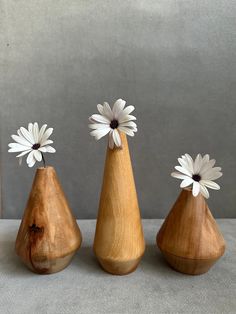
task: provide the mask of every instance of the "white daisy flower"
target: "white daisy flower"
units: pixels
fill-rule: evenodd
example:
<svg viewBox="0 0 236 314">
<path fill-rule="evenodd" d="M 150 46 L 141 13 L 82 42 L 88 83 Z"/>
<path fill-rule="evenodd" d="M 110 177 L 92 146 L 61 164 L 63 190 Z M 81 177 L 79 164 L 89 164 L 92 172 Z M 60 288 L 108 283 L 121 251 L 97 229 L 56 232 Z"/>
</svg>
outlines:
<svg viewBox="0 0 236 314">
<path fill-rule="evenodd" d="M 178 163 L 179 161 L 180 166 L 175 166 L 175 168 L 179 172 L 173 172 L 170 176 L 183 180 L 180 185 L 181 188 L 184 188 L 188 186 L 193 185 L 192 190 L 192 194 L 196 197 L 200 192 L 205 198 L 209 198 L 209 193 L 207 188 L 218 190 L 221 189 L 219 185 L 212 181 L 222 177 L 221 167 L 214 167 L 216 161 L 213 159 L 210 160 L 210 156 L 207 154 L 202 157 L 200 153 L 197 155 L 194 161 L 189 154 L 186 154 L 181 157 L 183 158 L 178 158 Z"/>
<path fill-rule="evenodd" d="M 113 150 L 114 146 L 121 147 L 122 145 L 120 136 L 119 131 L 123 132 L 130 136 L 134 136 L 134 133 L 137 132 L 137 125 L 132 121 L 137 119 L 136 117 L 129 114 L 135 109 L 134 106 L 130 105 L 125 108 L 126 101 L 122 100 L 123 99 L 118 99 L 114 104 L 112 110 L 110 106 L 106 101 L 103 105 L 99 104 L 98 103 L 97 108 L 100 114 L 93 114 L 89 119 L 90 123 L 88 127 L 94 130 L 90 134 L 95 137 L 96 141 L 100 139 L 109 133 L 109 147 Z"/>
<path fill-rule="evenodd" d="M 15 142 L 8 145 L 11 148 L 7 151 L 13 153 L 18 152 L 22 152 L 15 157 L 20 158 L 20 164 L 23 156 L 28 154 L 26 161 L 29 167 L 33 167 L 37 160 L 39 162 L 43 160 L 44 166 L 45 168 L 45 161 L 43 153 L 55 153 L 56 151 L 50 144 L 54 143 L 52 140 L 48 140 L 53 131 L 53 128 L 46 129 L 48 125 L 44 124 L 39 130 L 38 122 L 28 124 L 28 129 L 21 127 L 17 132 L 18 135 L 11 135 L 12 138 Z"/>
</svg>

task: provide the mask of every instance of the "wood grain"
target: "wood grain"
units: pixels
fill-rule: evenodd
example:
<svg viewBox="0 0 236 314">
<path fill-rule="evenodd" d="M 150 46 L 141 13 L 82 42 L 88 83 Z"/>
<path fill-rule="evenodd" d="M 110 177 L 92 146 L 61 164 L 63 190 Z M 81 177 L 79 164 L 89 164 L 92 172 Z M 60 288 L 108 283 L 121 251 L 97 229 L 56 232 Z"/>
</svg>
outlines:
<svg viewBox="0 0 236 314">
<path fill-rule="evenodd" d="M 190 189 L 183 189 L 169 214 L 165 220 L 160 230 L 157 235 L 157 244 L 169 264 L 175 269 L 181 272 L 194 275 L 201 274 L 207 272 L 214 263 L 224 254 L 225 248 L 225 242 L 203 196 L 200 194 L 196 197 L 193 196 Z"/>
<path fill-rule="evenodd" d="M 107 148 L 107 153 L 105 165 L 103 182 L 100 200 L 94 243 L 94 251 L 103 269 L 112 274 L 121 275 L 127 274 L 136 269 L 145 249 L 145 244 L 142 227 L 138 202 L 135 185 L 127 140 L 125 134 L 121 133 L 122 149 L 118 148 L 111 149 Z"/>
<path fill-rule="evenodd" d="M 16 252 L 27 266 L 33 271 L 40 274 L 48 274 L 60 271 L 69 264 L 74 254 L 80 246 L 82 239 L 80 230 L 72 213 L 53 167 L 37 168 L 31 192 L 18 233 L 15 246 Z"/>
</svg>

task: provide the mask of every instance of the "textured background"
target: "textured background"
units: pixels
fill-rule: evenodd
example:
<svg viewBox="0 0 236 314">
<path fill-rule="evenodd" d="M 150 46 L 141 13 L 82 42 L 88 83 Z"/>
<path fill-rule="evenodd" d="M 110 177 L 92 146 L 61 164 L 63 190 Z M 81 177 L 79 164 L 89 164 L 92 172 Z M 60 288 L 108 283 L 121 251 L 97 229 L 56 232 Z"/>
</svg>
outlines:
<svg viewBox="0 0 236 314">
<path fill-rule="evenodd" d="M 186 152 L 192 154 L 208 152 L 217 159 L 217 164 L 223 167 L 224 176 L 218 181 L 222 186 L 221 191 L 211 193 L 209 204 L 215 217 L 236 217 L 236 169 L 235 165 L 236 139 L 236 2 L 232 0 L 225 1 L 213 0 L 169 0 L 91 1 L 87 0 L 53 1 L 0 0 L 0 34 L 1 38 L 0 55 L 0 114 L 2 213 L 2 218 L 14 218 L 21 217 L 29 192 L 35 169 L 29 169 L 25 166 L 19 167 L 14 155 L 7 154 L 7 144 L 10 140 L 10 135 L 20 126 L 31 122 L 47 123 L 55 128 L 54 137 L 57 154 L 47 156 L 48 163 L 54 164 L 73 209 L 79 219 L 96 217 L 105 156 L 106 140 L 96 143 L 88 134 L 87 117 L 96 111 L 96 104 L 105 100 L 111 103 L 121 97 L 137 107 L 135 113 L 138 119 L 139 132 L 130 142 L 134 170 L 141 209 L 143 217 L 162 217 L 166 215 L 179 192 L 178 182 L 169 175 L 179 155 Z"/>
</svg>

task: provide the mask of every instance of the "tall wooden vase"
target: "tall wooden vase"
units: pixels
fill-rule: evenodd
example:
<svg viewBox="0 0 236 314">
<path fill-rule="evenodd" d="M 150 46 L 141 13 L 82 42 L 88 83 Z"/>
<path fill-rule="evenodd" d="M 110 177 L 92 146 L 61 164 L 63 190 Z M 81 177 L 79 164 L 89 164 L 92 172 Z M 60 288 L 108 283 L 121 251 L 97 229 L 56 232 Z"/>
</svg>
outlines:
<svg viewBox="0 0 236 314">
<path fill-rule="evenodd" d="M 145 244 L 142 227 L 138 202 L 130 157 L 127 139 L 125 134 L 121 133 L 122 148 L 107 149 L 107 153 L 105 165 L 103 182 L 100 200 L 94 243 L 94 252 L 100 264 L 104 270 L 112 274 L 119 275 L 125 275 L 135 270 L 140 261 L 145 249 Z"/>
<path fill-rule="evenodd" d="M 80 230 L 72 213 L 59 182 L 55 171 L 53 167 L 37 168 L 31 192 L 18 233 L 15 246 L 16 252 L 29 269 L 40 274 L 48 274 L 57 272 L 65 268 L 70 262 L 73 256 L 80 246 L 82 240 Z"/>
<path fill-rule="evenodd" d="M 207 272 L 216 261 L 224 254 L 225 248 L 225 242 L 222 235 L 219 230 L 215 220 L 210 211 L 203 196 L 200 194 L 196 197 L 193 196 L 190 189 L 183 189 L 169 214 L 165 220 L 160 230 L 157 235 L 157 244 L 170 266 L 180 272 L 193 275 L 197 275 Z"/>
</svg>

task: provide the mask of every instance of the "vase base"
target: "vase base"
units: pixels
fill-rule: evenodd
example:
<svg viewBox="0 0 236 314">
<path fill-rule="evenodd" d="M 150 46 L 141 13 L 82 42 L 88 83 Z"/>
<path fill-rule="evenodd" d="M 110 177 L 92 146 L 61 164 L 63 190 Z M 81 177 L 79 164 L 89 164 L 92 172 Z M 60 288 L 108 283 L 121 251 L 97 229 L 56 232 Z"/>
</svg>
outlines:
<svg viewBox="0 0 236 314">
<path fill-rule="evenodd" d="M 61 257 L 49 260 L 45 260 L 45 259 L 41 261 L 39 260 L 37 261 L 36 259 L 29 261 L 23 261 L 24 263 L 32 272 L 43 275 L 51 274 L 59 272 L 67 267 L 70 263 L 76 251 L 74 252 L 69 254 L 63 257 Z"/>
<path fill-rule="evenodd" d="M 100 264 L 103 270 L 111 274 L 116 275 L 127 275 L 135 271 L 141 259 L 141 257 L 139 257 L 139 258 L 127 261 L 116 261 L 112 260 L 104 259 L 97 257 Z"/>
<path fill-rule="evenodd" d="M 192 259 L 176 256 L 170 253 L 165 252 L 161 251 L 169 265 L 175 270 L 182 273 L 190 275 L 200 275 L 206 273 L 216 262 L 220 257 L 220 256 L 215 258 L 207 259 Z"/>
</svg>

